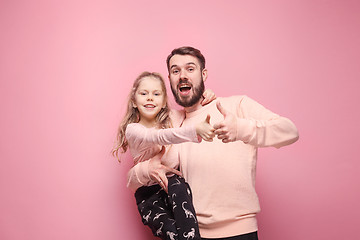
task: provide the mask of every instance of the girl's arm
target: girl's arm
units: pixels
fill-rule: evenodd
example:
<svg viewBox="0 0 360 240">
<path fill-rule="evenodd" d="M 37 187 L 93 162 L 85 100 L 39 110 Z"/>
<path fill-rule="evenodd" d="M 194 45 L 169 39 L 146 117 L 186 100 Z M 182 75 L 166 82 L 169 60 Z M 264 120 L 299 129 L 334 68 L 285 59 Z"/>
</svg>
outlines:
<svg viewBox="0 0 360 240">
<path fill-rule="evenodd" d="M 185 142 L 194 142 L 198 143 L 199 141 L 196 130 L 196 127 L 192 126 L 185 127 L 175 128 L 162 129 L 148 128 L 138 123 L 134 123 L 128 125 L 126 129 L 126 136 L 127 140 L 133 144 L 151 144 L 164 145 L 177 144 Z"/>
<path fill-rule="evenodd" d="M 197 143 L 201 141 L 201 138 L 207 141 L 211 141 L 215 135 L 213 133 L 215 129 L 210 125 L 210 115 L 208 115 L 206 119 L 194 126 L 187 126 L 176 128 L 161 129 L 149 128 L 137 123 L 131 124 L 128 125 L 126 131 L 126 137 L 128 141 L 138 145 L 143 144 L 151 144 L 164 145 L 177 144 L 185 142 L 193 142 Z"/>
</svg>

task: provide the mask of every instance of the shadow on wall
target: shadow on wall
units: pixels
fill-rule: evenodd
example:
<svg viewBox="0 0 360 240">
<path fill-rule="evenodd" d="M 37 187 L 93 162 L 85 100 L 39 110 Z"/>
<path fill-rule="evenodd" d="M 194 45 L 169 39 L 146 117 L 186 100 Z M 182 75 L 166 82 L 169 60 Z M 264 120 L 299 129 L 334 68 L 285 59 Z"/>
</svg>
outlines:
<svg viewBox="0 0 360 240">
<path fill-rule="evenodd" d="M 121 161 L 117 166 L 119 169 L 119 177 L 117 177 L 118 182 L 119 182 L 118 186 L 119 188 L 116 192 L 116 197 L 119 207 L 114 215 L 120 218 L 118 227 L 122 239 L 153 239 L 152 233 L 150 229 L 142 223 L 141 218 L 139 214 L 135 200 L 134 194 L 131 190 L 126 187 L 127 181 L 127 173 L 129 169 L 133 166 L 133 162 L 132 158 L 128 152 L 122 156 Z M 116 161 L 116 159 L 113 160 Z"/>
</svg>

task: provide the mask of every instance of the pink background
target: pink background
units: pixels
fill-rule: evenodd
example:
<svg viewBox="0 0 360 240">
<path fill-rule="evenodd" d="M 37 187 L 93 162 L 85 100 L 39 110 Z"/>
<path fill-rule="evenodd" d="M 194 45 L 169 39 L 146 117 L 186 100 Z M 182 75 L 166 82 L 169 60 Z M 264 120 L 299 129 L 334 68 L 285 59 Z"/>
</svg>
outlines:
<svg viewBox="0 0 360 240">
<path fill-rule="evenodd" d="M 121 165 L 109 155 L 132 80 L 143 70 L 157 71 L 167 77 L 165 59 L 173 48 L 185 45 L 191 45 L 200 49 L 206 57 L 209 76 L 206 86 L 214 90 L 218 96 L 245 94 L 255 99 L 272 110 L 293 120 L 300 132 L 300 140 L 293 145 L 280 149 L 262 149 L 259 153 L 257 184 L 262 210 L 259 216 L 260 238 L 268 240 L 289 239 L 358 239 L 359 207 L 359 134 L 360 36 L 360 2 L 355 0 L 239 1 L 99 1 L 34 1 L 4 0 L 0 3 L 0 110 L 0 240 L 77 239 L 97 240 L 102 239 L 152 239 L 150 232 L 140 221 L 132 194 L 125 186 L 126 173 L 131 163 L 126 157 Z"/>
</svg>

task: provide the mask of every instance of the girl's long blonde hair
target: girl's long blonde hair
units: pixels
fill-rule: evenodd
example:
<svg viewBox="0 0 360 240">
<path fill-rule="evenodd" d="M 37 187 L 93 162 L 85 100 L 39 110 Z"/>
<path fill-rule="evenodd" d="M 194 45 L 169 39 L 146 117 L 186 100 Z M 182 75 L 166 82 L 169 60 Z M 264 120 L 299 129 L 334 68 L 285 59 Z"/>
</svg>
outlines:
<svg viewBox="0 0 360 240">
<path fill-rule="evenodd" d="M 114 147 L 111 152 L 113 156 L 117 158 L 120 163 L 120 157 L 119 153 L 125 153 L 128 148 L 128 143 L 125 137 L 125 131 L 128 124 L 132 123 L 136 123 L 140 121 L 140 114 L 137 108 L 133 107 L 133 103 L 135 102 L 135 95 L 138 88 L 142 80 L 146 77 L 151 77 L 159 80 L 162 88 L 164 99 L 166 103 L 164 108 L 162 108 L 160 112 L 156 115 L 156 121 L 158 125 L 158 128 L 167 128 L 171 127 L 171 123 L 169 115 L 170 111 L 168 105 L 167 97 L 167 93 L 165 83 L 162 77 L 159 73 L 153 72 L 147 72 L 147 71 L 140 74 L 136 79 L 133 84 L 133 86 L 128 97 L 127 111 L 118 128 L 117 135 L 117 139 Z"/>
</svg>

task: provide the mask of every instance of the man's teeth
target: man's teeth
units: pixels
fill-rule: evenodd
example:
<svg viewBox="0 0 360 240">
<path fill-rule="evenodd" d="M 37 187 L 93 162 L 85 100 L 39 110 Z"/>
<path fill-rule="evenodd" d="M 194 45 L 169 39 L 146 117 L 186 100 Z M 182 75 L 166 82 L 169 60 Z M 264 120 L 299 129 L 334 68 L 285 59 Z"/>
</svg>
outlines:
<svg viewBox="0 0 360 240">
<path fill-rule="evenodd" d="M 184 84 L 179 86 L 179 90 L 182 91 L 190 90 L 191 88 L 191 86 L 187 84 Z"/>
</svg>

